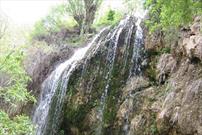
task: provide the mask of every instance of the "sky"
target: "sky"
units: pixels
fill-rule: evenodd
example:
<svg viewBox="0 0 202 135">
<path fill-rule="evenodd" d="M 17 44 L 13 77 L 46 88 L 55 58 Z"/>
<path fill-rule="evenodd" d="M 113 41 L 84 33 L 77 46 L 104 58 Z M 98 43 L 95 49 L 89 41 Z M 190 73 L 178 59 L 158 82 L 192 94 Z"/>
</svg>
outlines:
<svg viewBox="0 0 202 135">
<path fill-rule="evenodd" d="M 0 0 L 0 10 L 10 18 L 14 23 L 18 24 L 22 24 L 27 25 L 25 24 L 31 25 L 42 17 L 46 15 L 52 6 L 54 6 L 61 3 L 65 1 L 66 0 Z"/>
<path fill-rule="evenodd" d="M 42 17 L 46 15 L 50 9 L 50 8 L 67 0 L 0 0 L 0 10 L 4 13 L 11 19 L 13 23 L 23 25 L 32 25 L 38 20 Z M 121 6 L 121 0 L 105 0 L 104 3 L 108 6 L 110 6 L 118 8 Z"/>
</svg>

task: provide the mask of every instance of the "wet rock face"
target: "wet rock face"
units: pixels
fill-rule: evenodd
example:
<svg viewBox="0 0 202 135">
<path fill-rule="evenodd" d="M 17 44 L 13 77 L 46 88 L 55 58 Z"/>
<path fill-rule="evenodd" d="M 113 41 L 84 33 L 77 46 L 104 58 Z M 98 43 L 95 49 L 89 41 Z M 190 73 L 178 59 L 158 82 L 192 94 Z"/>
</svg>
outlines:
<svg viewBox="0 0 202 135">
<path fill-rule="evenodd" d="M 26 66 L 25 69 L 32 79 L 32 80 L 28 86 L 30 90 L 33 90 L 33 94 L 38 97 L 40 92 L 40 88 L 42 83 L 55 68 L 56 66 L 67 59 L 72 55 L 74 51 L 73 48 L 66 46 L 62 47 L 55 48 L 55 50 L 50 52 L 45 53 L 45 52 L 39 50 L 33 51 L 32 50 L 33 54 L 29 54 L 30 59 L 25 60 L 25 62 L 24 62 Z"/>
<path fill-rule="evenodd" d="M 131 68 L 134 64 L 132 60 L 133 57 L 134 37 L 136 30 L 135 23 L 131 17 L 126 22 L 122 23 L 116 28 L 112 30 L 107 34 L 102 37 L 95 48 L 91 50 L 86 60 L 85 59 L 73 74 L 69 81 L 67 93 L 67 102 L 65 105 L 65 109 L 64 120 L 63 125 L 70 125 L 62 128 L 66 132 L 70 134 L 76 134 L 72 129 L 78 129 L 79 134 L 113 134 L 116 130 L 114 126 L 115 125 L 116 113 L 118 109 L 120 103 L 121 90 L 124 86 L 129 76 Z"/>
<path fill-rule="evenodd" d="M 39 98 L 41 90 L 41 86 L 43 82 L 51 73 L 57 66 L 59 64 L 67 59 L 72 55 L 74 51 L 75 50 L 70 47 L 67 46 L 61 47 L 54 48 L 55 50 L 48 52 L 43 52 L 43 50 L 39 50 L 38 47 L 29 52 L 31 52 L 31 54 L 28 54 L 28 56 L 26 60 L 24 61 L 25 69 L 28 74 L 31 78 L 31 80 L 28 85 L 28 89 L 32 91 L 31 92 L 36 98 L 39 102 Z M 33 103 L 28 103 L 24 105 L 22 105 L 21 104 L 19 113 L 20 112 L 26 113 L 26 114 L 31 116 L 36 105 L 33 105 Z"/>
<path fill-rule="evenodd" d="M 113 51 L 115 44 L 111 43 L 117 38 L 109 38 L 110 33 L 112 35 L 115 29 L 102 36 L 97 46 L 94 46 L 85 60 L 84 59 L 74 72 L 69 81 L 65 106 L 64 111 L 63 123 L 61 128 L 66 134 L 75 135 L 148 135 L 202 135 L 202 70 L 200 49 L 201 45 L 200 41 L 201 35 L 195 31 L 195 35 L 187 35 L 179 40 L 187 40 L 184 38 L 189 38 L 186 43 L 179 42 L 175 52 L 167 52 L 155 54 L 147 54 L 148 57 L 138 61 L 141 69 L 141 73 L 130 76 L 131 67 L 135 65 L 133 62 L 134 45 L 135 41 L 134 36 L 137 29 L 134 25 L 134 21 L 129 21 L 120 33 L 117 43 L 117 47 L 114 54 Z M 145 43 L 147 52 L 155 50 L 160 51 L 158 45 L 164 42 L 150 42 L 150 39 L 145 39 Z M 129 34 L 131 30 L 131 35 Z"/>
</svg>

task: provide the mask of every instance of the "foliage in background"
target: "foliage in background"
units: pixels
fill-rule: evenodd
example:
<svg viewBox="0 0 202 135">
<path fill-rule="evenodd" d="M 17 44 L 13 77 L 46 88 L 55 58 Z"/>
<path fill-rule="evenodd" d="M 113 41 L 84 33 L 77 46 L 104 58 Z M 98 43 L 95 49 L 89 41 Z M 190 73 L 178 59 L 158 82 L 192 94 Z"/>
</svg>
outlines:
<svg viewBox="0 0 202 135">
<path fill-rule="evenodd" d="M 103 26 L 112 25 L 112 26 L 117 24 L 123 17 L 123 14 L 120 12 L 116 10 L 108 9 L 110 10 L 108 10 L 99 18 L 95 21 L 94 26 L 95 27 L 99 27 Z"/>
<path fill-rule="evenodd" d="M 149 14 L 150 18 L 146 23 L 149 27 L 151 32 L 153 32 L 157 30 L 161 30 L 166 31 L 170 29 L 170 28 L 174 28 L 176 29 L 183 25 L 184 26 L 188 25 L 192 20 L 195 15 L 200 14 L 202 13 L 202 4 L 201 0 L 146 0 L 145 6 L 149 9 Z"/>
<path fill-rule="evenodd" d="M 143 10 L 143 4 L 144 0 L 124 0 L 124 2 L 126 9 L 125 9 L 127 13 L 131 13 L 135 12 L 139 10 Z"/>
<path fill-rule="evenodd" d="M 26 135 L 24 134 L 29 135 L 34 135 L 34 128 L 31 121 L 30 120 L 27 116 L 17 116 L 12 119 L 9 118 L 8 114 L 7 114 L 4 112 L 0 110 L 0 134 L 3 135 Z"/>
<path fill-rule="evenodd" d="M 78 25 L 81 30 L 82 26 L 85 16 L 85 10 L 84 6 L 85 8 L 84 1 L 82 0 L 68 0 L 68 2 L 65 8 L 66 8 L 66 10 L 74 19 L 78 24 Z"/>
<path fill-rule="evenodd" d="M 101 4 L 102 2 L 102 0 L 68 0 L 67 9 L 68 13 L 75 19 L 79 26 L 80 32 L 81 35 L 89 32 L 94 21 L 96 12 Z"/>
<path fill-rule="evenodd" d="M 31 37 L 42 36 L 42 35 L 46 35 L 52 32 L 57 32 L 61 30 L 63 28 L 68 28 L 70 29 L 76 26 L 77 24 L 73 17 L 69 16 L 66 10 L 66 4 L 62 4 L 52 8 L 52 9 L 47 16 L 46 16 L 37 22 L 35 23 L 34 28 L 31 34 Z"/>
<path fill-rule="evenodd" d="M 102 1 L 103 0 L 68 0 L 68 2 L 57 6 L 53 8 L 52 9 L 49 14 L 37 22 L 36 22 L 33 30 L 31 34 L 32 39 L 34 37 L 46 35 L 51 33 L 52 32 L 57 32 L 61 30 L 63 28 L 68 28 L 68 29 L 76 27 L 74 26 L 79 26 L 79 29 L 81 33 L 88 33 L 94 20 L 95 16 L 95 14 Z"/>
<path fill-rule="evenodd" d="M 7 83 L 2 85 L 5 87 L 0 87 L 0 97 L 4 99 L 5 101 L 10 103 L 12 104 L 16 104 L 20 102 L 29 101 L 35 101 L 34 97 L 30 95 L 30 93 L 26 90 L 27 84 L 30 79 L 30 78 L 27 74 L 22 66 L 23 55 L 23 51 L 20 50 L 22 49 L 16 49 L 16 48 L 12 50 L 8 50 L 7 52 L 0 56 L 0 72 L 5 74 L 11 78 L 6 82 Z"/>
<path fill-rule="evenodd" d="M 0 40 L 0 134 L 3 135 L 20 135 L 25 134 L 30 135 L 33 133 L 34 127 L 31 123 L 31 120 L 27 117 L 23 115 L 21 116 L 14 116 L 10 117 L 10 114 L 18 110 L 19 105 L 22 105 L 29 101 L 33 102 L 35 99 L 27 90 L 27 84 L 30 79 L 30 78 L 24 70 L 22 62 L 24 58 L 24 48 L 18 46 L 18 43 L 21 43 L 23 38 L 22 39 L 18 37 L 13 37 L 14 33 L 9 31 L 11 29 L 13 30 L 14 28 L 8 28 L 4 35 Z M 21 41 L 16 41 L 16 38 Z"/>
</svg>

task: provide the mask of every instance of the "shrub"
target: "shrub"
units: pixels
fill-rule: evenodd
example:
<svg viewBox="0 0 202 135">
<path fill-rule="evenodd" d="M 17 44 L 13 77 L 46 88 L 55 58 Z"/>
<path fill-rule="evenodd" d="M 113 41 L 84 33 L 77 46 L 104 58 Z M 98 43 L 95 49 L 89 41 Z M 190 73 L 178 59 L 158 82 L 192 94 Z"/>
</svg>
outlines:
<svg viewBox="0 0 202 135">
<path fill-rule="evenodd" d="M 102 16 L 97 19 L 94 24 L 94 27 L 98 27 L 102 26 L 113 25 L 117 24 L 123 17 L 123 14 L 120 12 L 116 10 L 109 9 L 109 10 L 105 12 Z"/>
<path fill-rule="evenodd" d="M 7 114 L 4 112 L 0 110 L 0 134 L 3 135 L 24 135 L 22 134 L 30 135 L 34 135 L 34 125 L 33 127 L 32 123 L 28 117 L 23 115 L 19 116 L 17 116 L 12 119 L 9 118 L 8 114 Z"/>
<path fill-rule="evenodd" d="M 22 66 L 22 62 L 24 55 L 21 49 L 16 49 L 14 50 L 8 50 L 8 53 L 4 53 L 6 54 L 0 56 L 0 72 L 8 74 L 10 77 L 10 78 L 7 85 L 6 83 L 6 87 L 0 87 L 0 97 L 4 99 L 5 101 L 10 103 L 12 104 L 16 104 L 20 102 L 29 101 L 35 101 L 34 97 L 30 95 L 30 93 L 26 90 L 27 84 L 30 79 L 30 78 L 27 74 Z"/>
<path fill-rule="evenodd" d="M 26 89 L 28 81 L 30 80 L 29 76 L 26 73 L 22 65 L 22 61 L 24 57 L 23 53 L 22 48 L 20 48 L 10 49 L 6 43 L 4 48 L 4 43 L 0 46 L 5 49 L 1 50 L 0 51 L 0 73 L 3 73 L 3 75 L 7 75 L 8 77 L 6 82 L 3 83 L 7 83 L 2 85 L 0 81 L 0 101 L 2 106 L 0 106 L 1 107 L 0 114 L 0 134 L 3 135 L 20 135 L 25 134 L 30 135 L 34 134 L 34 127 L 31 122 L 31 121 L 28 117 L 23 115 L 21 116 L 17 116 L 10 118 L 8 114 L 4 111 L 8 111 L 8 109 L 13 109 L 15 111 L 19 105 L 23 104 L 29 101 L 35 101 L 35 99 Z M 11 105 L 10 107 L 8 106 L 2 110 L 2 109 L 4 105 Z M 11 110 L 8 112 L 12 114 Z M 4 78 L 6 77 L 4 76 L 0 76 Z"/>
</svg>

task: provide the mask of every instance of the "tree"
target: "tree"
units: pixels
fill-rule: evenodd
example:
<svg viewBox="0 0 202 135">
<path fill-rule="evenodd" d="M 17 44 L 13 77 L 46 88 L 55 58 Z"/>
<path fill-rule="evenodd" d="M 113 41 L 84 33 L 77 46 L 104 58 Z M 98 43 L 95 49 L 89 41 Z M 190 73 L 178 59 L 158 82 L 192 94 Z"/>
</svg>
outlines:
<svg viewBox="0 0 202 135">
<path fill-rule="evenodd" d="M 91 25 L 92 25 L 95 18 L 95 14 L 102 1 L 100 0 L 84 0 L 85 6 L 85 17 L 83 31 L 84 33 L 88 33 L 90 29 Z"/>
<path fill-rule="evenodd" d="M 5 16 L 1 14 L 0 15 L 0 39 L 2 39 L 6 32 L 7 28 L 8 22 Z"/>
<path fill-rule="evenodd" d="M 136 12 L 143 9 L 143 2 L 145 1 L 141 0 L 124 0 L 124 4 L 126 5 L 127 9 L 126 8 L 127 12 L 131 13 L 132 11 L 132 13 L 135 12 Z"/>
<path fill-rule="evenodd" d="M 85 15 L 84 2 L 83 0 L 68 0 L 67 11 L 72 17 L 73 15 L 73 17 L 78 24 L 79 26 L 80 31 L 82 28 L 82 23 L 83 25 Z"/>
<path fill-rule="evenodd" d="M 103 0 L 68 0 L 68 2 L 67 11 L 71 14 L 78 24 L 79 26 L 80 32 L 81 34 L 86 33 L 88 33 L 95 18 L 95 14 L 102 1 Z"/>
</svg>

